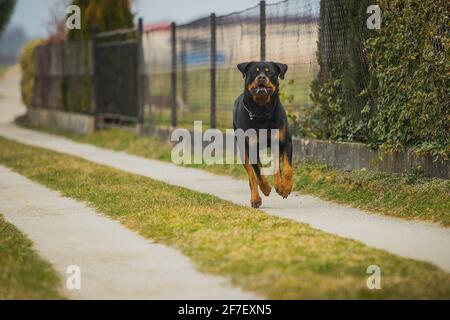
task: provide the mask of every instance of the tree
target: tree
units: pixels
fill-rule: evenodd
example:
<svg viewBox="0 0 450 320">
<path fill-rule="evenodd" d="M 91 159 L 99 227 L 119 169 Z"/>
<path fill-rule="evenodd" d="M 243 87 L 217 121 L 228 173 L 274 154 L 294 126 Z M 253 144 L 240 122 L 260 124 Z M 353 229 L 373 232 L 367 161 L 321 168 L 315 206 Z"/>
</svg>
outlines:
<svg viewBox="0 0 450 320">
<path fill-rule="evenodd" d="M 95 29 L 100 32 L 133 27 L 133 15 L 131 11 L 129 0 L 73 0 L 72 4 L 80 7 L 81 11 L 81 30 L 70 30 L 68 36 L 69 40 L 82 39 L 89 39 L 93 30 Z"/>
<path fill-rule="evenodd" d="M 0 0 L 0 34 L 1 34 L 8 23 L 14 10 L 14 9 L 16 2 L 15 0 Z"/>
</svg>

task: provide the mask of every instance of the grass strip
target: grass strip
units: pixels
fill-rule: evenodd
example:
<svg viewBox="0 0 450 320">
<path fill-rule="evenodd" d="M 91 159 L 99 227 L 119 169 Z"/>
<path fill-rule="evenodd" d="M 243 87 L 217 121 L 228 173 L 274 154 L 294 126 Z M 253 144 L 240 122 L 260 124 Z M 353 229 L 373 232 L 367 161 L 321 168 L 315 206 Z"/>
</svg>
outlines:
<svg viewBox="0 0 450 320">
<path fill-rule="evenodd" d="M 24 145 L 0 138 L 0 163 L 23 175 L 52 189 L 60 191 L 62 195 L 85 201 L 97 209 L 145 237 L 176 248 L 189 257 L 201 271 L 229 277 L 233 284 L 273 299 L 332 298 L 370 299 L 393 298 L 450 298 L 450 275 L 427 263 L 401 258 L 383 251 L 371 248 L 359 242 L 339 237 L 316 230 L 306 225 L 265 214 L 261 211 L 239 206 L 210 195 L 202 194 L 96 164 L 74 157 Z M 369 265 L 379 265 L 382 271 L 382 290 L 368 290 L 366 284 L 368 276 L 365 271 Z"/>
<path fill-rule="evenodd" d="M 383 173 L 366 170 L 354 170 L 346 171 L 335 169 L 323 164 L 313 163 L 295 163 L 294 190 L 304 194 L 314 195 L 324 199 L 351 206 L 372 212 L 405 219 L 427 221 L 437 223 L 443 226 L 450 226 L 450 180 L 423 177 L 419 174 L 400 175 Z M 78 135 L 59 130 L 33 127 L 36 129 L 64 136 L 76 141 L 95 145 L 100 147 L 123 151 L 139 156 L 166 161 L 170 161 L 171 146 L 160 142 L 157 138 L 139 136 L 132 132 L 118 129 L 102 130 L 86 135 Z M 218 174 L 229 175 L 240 178 L 246 179 L 246 173 L 240 165 L 195 165 L 194 167 Z"/>
<path fill-rule="evenodd" d="M 61 299 L 60 288 L 61 284 L 60 279 L 57 273 L 50 264 L 41 258 L 32 247 L 32 242 L 13 225 L 5 221 L 4 217 L 0 214 L 0 300 L 27 299 Z"/>
<path fill-rule="evenodd" d="M 0 64 L 0 79 L 3 78 L 3 77 L 11 66 L 9 65 L 4 65 Z"/>
</svg>

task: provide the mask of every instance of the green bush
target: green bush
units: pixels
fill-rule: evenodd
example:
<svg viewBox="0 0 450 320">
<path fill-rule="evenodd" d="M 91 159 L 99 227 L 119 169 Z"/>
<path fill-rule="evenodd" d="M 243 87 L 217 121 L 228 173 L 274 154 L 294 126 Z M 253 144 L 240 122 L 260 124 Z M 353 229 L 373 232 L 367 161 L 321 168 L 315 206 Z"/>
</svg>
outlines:
<svg viewBox="0 0 450 320">
<path fill-rule="evenodd" d="M 91 59 L 92 55 L 87 45 L 92 37 L 92 32 L 102 32 L 128 28 L 132 28 L 134 24 L 129 0 L 114 1 L 108 0 L 73 0 L 71 3 L 80 7 L 81 11 L 81 30 L 74 29 L 69 31 L 67 35 L 68 43 L 78 43 L 81 48 L 81 56 L 71 59 L 73 60 L 78 59 L 78 62 L 85 66 L 85 70 L 89 70 L 92 63 Z M 83 75 L 65 75 L 63 83 L 62 94 L 65 108 L 67 111 L 81 113 L 90 113 L 94 87 L 92 82 L 91 75 L 87 73 Z M 113 71 L 118 68 L 117 64 L 123 62 L 112 60 L 108 62 L 109 66 L 109 75 L 106 79 L 102 79 L 103 83 L 115 79 L 116 75 Z M 112 51 L 108 54 L 113 57 L 116 53 Z M 107 38 L 108 42 L 113 38 Z M 97 64 L 96 68 L 99 68 Z"/>
<path fill-rule="evenodd" d="M 383 22 L 381 30 L 366 43 L 372 77 L 371 90 L 376 92 L 371 101 L 375 116 L 371 125 L 371 139 L 378 143 L 384 143 L 394 146 L 414 146 L 426 151 L 433 151 L 447 158 L 450 153 L 450 79 L 449 75 L 450 65 L 449 10 L 448 0 L 412 0 L 404 1 L 380 0 L 379 3 L 383 13 Z"/>
<path fill-rule="evenodd" d="M 21 75 L 22 77 L 20 82 L 22 99 L 24 103 L 28 108 L 32 107 L 33 103 L 34 90 L 35 86 L 35 51 L 38 46 L 45 42 L 42 40 L 33 40 L 28 43 L 22 50 L 20 59 Z"/>
<path fill-rule="evenodd" d="M 320 69 L 319 73 L 312 85 L 312 100 L 318 108 L 318 114 L 320 127 L 316 128 L 317 134 L 320 138 L 339 140 L 352 140 L 367 141 L 368 137 L 367 123 L 369 114 L 364 109 L 368 98 L 365 92 L 368 80 L 368 66 L 362 54 L 365 40 L 369 35 L 366 24 L 366 10 L 371 1 L 367 0 L 322 0 L 320 6 L 319 39 L 317 56 Z"/>
<path fill-rule="evenodd" d="M 129 0 L 114 1 L 108 0 L 73 0 L 71 4 L 80 6 L 82 19 L 81 20 L 81 30 L 70 30 L 68 34 L 68 39 L 71 40 L 90 39 L 94 29 L 98 32 L 109 31 L 113 30 L 133 27 L 133 17 Z"/>
<path fill-rule="evenodd" d="M 382 25 L 380 30 L 369 31 L 365 25 L 368 17 L 365 11 L 370 1 L 340 0 L 322 0 L 321 5 L 321 17 L 319 33 L 318 56 L 320 71 L 318 76 L 312 85 L 312 98 L 319 110 L 320 126 L 314 129 L 320 132 L 320 137 L 341 140 L 369 142 L 397 148 L 406 146 L 432 152 L 448 158 L 450 151 L 450 109 L 449 105 L 450 89 L 449 71 L 450 67 L 448 27 L 449 23 L 449 8 L 446 0 L 379 0 L 378 4 L 382 11 Z"/>
</svg>

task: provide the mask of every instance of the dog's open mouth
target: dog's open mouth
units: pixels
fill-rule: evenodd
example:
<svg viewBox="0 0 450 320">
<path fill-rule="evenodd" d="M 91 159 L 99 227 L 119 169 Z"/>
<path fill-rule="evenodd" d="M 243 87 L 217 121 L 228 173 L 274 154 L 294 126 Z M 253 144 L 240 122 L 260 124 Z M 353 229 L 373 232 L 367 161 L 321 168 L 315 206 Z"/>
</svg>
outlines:
<svg viewBox="0 0 450 320">
<path fill-rule="evenodd" d="M 267 88 L 264 84 L 260 84 L 262 85 L 259 85 L 253 89 L 253 94 L 258 95 L 268 95 L 272 94 L 272 88 L 268 87 Z"/>
</svg>

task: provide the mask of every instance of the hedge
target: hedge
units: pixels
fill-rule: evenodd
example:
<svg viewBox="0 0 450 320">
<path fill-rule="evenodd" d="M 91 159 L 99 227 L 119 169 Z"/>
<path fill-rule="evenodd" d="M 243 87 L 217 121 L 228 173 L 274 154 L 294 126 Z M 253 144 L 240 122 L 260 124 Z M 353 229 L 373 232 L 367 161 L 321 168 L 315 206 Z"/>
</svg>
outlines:
<svg viewBox="0 0 450 320">
<path fill-rule="evenodd" d="M 450 148 L 450 106 L 449 102 L 450 92 L 449 72 L 450 68 L 449 49 L 449 6 L 447 0 L 379 0 L 378 4 L 382 11 L 382 25 L 380 30 L 369 31 L 366 26 L 368 15 L 365 11 L 372 1 L 338 0 L 321 0 L 321 17 L 319 33 L 318 56 L 320 71 L 312 86 L 312 99 L 319 111 L 317 116 L 322 126 L 315 128 L 320 137 L 339 140 L 367 142 L 376 145 L 381 144 L 395 148 L 406 146 L 435 153 L 448 159 Z"/>
<path fill-rule="evenodd" d="M 27 43 L 22 50 L 20 59 L 21 75 L 21 83 L 20 81 L 22 99 L 25 105 L 29 108 L 33 107 L 33 102 L 35 91 L 35 62 L 36 48 L 45 42 L 42 40 L 34 40 Z"/>
<path fill-rule="evenodd" d="M 448 0 L 380 0 L 380 6 L 383 12 L 383 24 L 381 30 L 366 43 L 367 55 L 370 62 L 370 70 L 372 75 L 371 88 L 376 94 L 370 99 L 375 116 L 371 125 L 371 139 L 378 143 L 387 143 L 393 146 L 416 146 L 423 150 L 434 151 L 448 158 L 450 153 L 450 59 L 449 16 L 450 6 Z"/>
<path fill-rule="evenodd" d="M 317 78 L 312 85 L 312 100 L 319 108 L 316 116 L 321 121 L 316 121 L 321 127 L 316 128 L 317 134 L 320 138 L 339 140 L 350 140 L 367 141 L 367 115 L 361 112 L 367 102 L 367 96 L 361 95 L 367 85 L 368 67 L 364 59 L 361 55 L 368 32 L 365 21 L 366 9 L 369 4 L 369 0 L 325 0 L 320 2 L 319 40 L 317 57 L 320 68 Z"/>
</svg>

